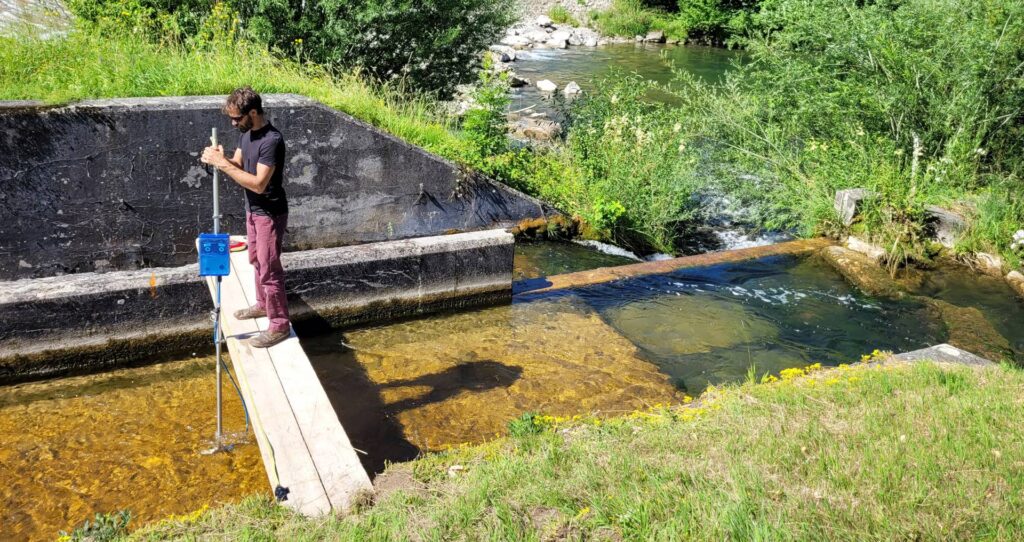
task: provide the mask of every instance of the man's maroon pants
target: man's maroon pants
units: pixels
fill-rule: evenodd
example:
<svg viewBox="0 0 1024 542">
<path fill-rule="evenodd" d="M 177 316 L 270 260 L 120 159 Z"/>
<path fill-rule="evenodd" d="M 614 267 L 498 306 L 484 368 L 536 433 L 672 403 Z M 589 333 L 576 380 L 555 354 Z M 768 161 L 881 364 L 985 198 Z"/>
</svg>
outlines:
<svg viewBox="0 0 1024 542">
<path fill-rule="evenodd" d="M 283 238 L 287 222 L 287 214 L 273 217 L 248 213 L 246 215 L 249 260 L 255 271 L 257 305 L 266 311 L 270 324 L 269 331 L 289 331 L 289 319 L 285 287 L 285 275 L 280 259 Z"/>
</svg>

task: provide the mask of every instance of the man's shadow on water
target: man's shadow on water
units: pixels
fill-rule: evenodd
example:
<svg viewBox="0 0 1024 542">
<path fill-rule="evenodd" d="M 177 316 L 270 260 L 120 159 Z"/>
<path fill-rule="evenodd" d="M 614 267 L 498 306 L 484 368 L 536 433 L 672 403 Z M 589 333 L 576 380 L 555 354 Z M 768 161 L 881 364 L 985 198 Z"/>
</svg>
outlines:
<svg viewBox="0 0 1024 542">
<path fill-rule="evenodd" d="M 509 386 L 521 377 L 522 368 L 503 364 L 492 360 L 468 360 L 438 373 L 382 384 L 373 382 L 357 358 L 357 352 L 344 344 L 340 332 L 326 333 L 331 327 L 319 317 L 304 316 L 308 325 L 297 324 L 303 346 L 317 375 L 353 446 L 367 454 L 358 454 L 363 466 L 372 477 L 383 471 L 386 463 L 408 461 L 417 457 L 421 451 L 406 438 L 406 432 L 397 418 L 398 414 L 406 410 L 446 400 L 463 391 L 480 391 Z M 390 405 L 385 404 L 381 395 L 382 388 L 427 387 L 431 389 L 416 397 L 402 400 Z M 363 356 L 375 356 L 374 352 L 361 352 Z"/>
</svg>

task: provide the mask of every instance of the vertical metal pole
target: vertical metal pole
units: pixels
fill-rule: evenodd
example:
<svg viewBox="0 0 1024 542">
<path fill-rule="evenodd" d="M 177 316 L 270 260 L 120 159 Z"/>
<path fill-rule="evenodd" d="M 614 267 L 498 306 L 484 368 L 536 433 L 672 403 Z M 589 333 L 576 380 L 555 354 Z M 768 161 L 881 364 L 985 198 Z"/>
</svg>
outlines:
<svg viewBox="0 0 1024 542">
<path fill-rule="evenodd" d="M 219 445 L 223 435 L 222 426 L 222 380 L 221 357 L 221 329 L 220 325 L 221 299 L 221 276 L 217 276 L 216 285 L 216 294 L 214 319 L 215 329 L 216 373 L 216 439 Z M 213 233 L 220 233 L 219 190 L 219 170 L 214 167 L 213 174 Z M 211 142 L 213 146 L 217 147 L 217 130 L 214 126 L 212 130 Z"/>
</svg>

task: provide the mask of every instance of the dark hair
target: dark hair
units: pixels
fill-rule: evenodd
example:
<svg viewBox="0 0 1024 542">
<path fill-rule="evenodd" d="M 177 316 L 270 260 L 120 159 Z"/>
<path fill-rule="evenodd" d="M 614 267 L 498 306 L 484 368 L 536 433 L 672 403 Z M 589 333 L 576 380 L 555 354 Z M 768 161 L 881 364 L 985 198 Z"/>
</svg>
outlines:
<svg viewBox="0 0 1024 542">
<path fill-rule="evenodd" d="M 236 88 L 227 98 L 224 108 L 224 112 L 227 113 L 227 107 L 234 106 L 241 114 L 245 114 L 252 110 L 262 115 L 263 114 L 262 101 L 260 95 L 253 90 L 250 85 L 244 87 Z"/>
</svg>

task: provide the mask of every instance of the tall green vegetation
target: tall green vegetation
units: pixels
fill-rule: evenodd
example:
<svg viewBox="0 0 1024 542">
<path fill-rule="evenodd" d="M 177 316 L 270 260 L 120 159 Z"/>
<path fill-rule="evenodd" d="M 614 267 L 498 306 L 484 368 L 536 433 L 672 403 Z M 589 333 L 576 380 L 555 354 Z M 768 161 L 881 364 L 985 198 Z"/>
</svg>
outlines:
<svg viewBox="0 0 1024 542">
<path fill-rule="evenodd" d="M 411 89 L 419 91 L 448 91 L 458 84 L 471 81 L 482 57 L 479 52 L 495 41 L 515 17 L 508 4 L 489 0 L 424 0 L 412 4 L 403 0 L 263 0 L 213 3 L 199 0 L 70 0 L 69 6 L 80 18 L 97 23 L 129 19 L 134 28 L 152 31 L 162 40 L 190 41 L 213 13 L 237 12 L 236 27 L 250 40 L 286 56 L 315 63 L 330 69 L 360 69 L 367 75 L 381 82 L 401 80 Z"/>
<path fill-rule="evenodd" d="M 928 203 L 949 206 L 970 216 L 974 225 L 961 248 L 998 250 L 1015 259 L 1006 249 L 1013 233 L 1024 220 L 1022 197 L 1024 82 L 1024 3 L 1012 0 L 913 0 L 862 2 L 850 0 L 766 0 L 750 20 L 750 35 L 741 40 L 750 61 L 730 72 L 724 85 L 712 86 L 681 73 L 671 89 L 677 105 L 660 113 L 679 124 L 683 144 L 701 149 L 702 162 L 712 169 L 705 182 L 758 210 L 758 222 L 765 227 L 795 229 L 806 235 L 837 232 L 843 229 L 831 207 L 836 189 L 866 187 L 873 193 L 855 230 L 887 248 L 893 262 L 923 257 Z M 665 160 L 686 161 L 685 153 Z"/>
<path fill-rule="evenodd" d="M 669 38 L 707 43 L 722 44 L 729 43 L 734 35 L 740 35 L 746 31 L 751 15 L 756 9 L 761 0 L 614 0 L 610 10 L 594 14 L 595 25 L 605 34 L 630 37 L 644 34 L 651 30 L 663 30 Z"/>
</svg>

